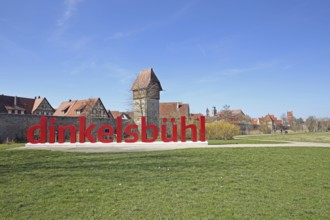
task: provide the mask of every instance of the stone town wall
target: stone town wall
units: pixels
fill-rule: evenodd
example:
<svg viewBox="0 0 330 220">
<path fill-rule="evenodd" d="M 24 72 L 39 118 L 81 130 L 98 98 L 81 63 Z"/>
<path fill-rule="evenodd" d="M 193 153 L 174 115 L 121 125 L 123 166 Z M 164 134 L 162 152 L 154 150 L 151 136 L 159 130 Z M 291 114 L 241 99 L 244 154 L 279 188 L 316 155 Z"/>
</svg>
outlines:
<svg viewBox="0 0 330 220">
<path fill-rule="evenodd" d="M 159 129 L 159 100 L 155 99 L 148 99 L 147 102 L 147 111 L 146 109 L 147 115 L 147 123 L 149 124 L 153 124 L 157 126 Z"/>
<path fill-rule="evenodd" d="M 0 144 L 8 140 L 10 141 L 12 140 L 21 142 L 25 142 L 27 140 L 26 135 L 27 137 L 27 132 L 29 127 L 36 124 L 40 124 L 40 115 L 30 115 L 8 114 L 0 114 Z M 96 133 L 98 128 L 102 125 L 107 124 L 111 125 L 116 130 L 116 119 L 102 118 L 86 118 L 86 124 L 96 124 L 96 128 L 95 128 L 93 133 L 94 137 L 97 137 Z M 79 131 L 79 118 L 77 117 L 48 116 L 45 116 L 49 122 L 49 118 L 55 118 L 56 120 L 55 125 L 74 125 Z M 123 126 L 129 122 L 123 119 Z M 77 138 L 78 140 L 78 135 Z"/>
</svg>

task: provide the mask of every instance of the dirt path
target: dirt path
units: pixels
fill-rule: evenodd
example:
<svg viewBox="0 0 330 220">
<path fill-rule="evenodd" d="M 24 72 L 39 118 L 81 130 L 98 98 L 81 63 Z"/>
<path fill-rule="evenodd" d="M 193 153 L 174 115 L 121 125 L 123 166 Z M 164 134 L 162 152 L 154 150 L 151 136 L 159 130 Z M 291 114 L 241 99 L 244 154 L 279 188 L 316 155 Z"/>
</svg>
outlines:
<svg viewBox="0 0 330 220">
<path fill-rule="evenodd" d="M 55 151 L 74 152 L 97 153 L 103 153 L 107 152 L 111 153 L 122 152 L 142 152 L 157 151 L 168 150 L 183 149 L 206 148 L 231 148 L 254 147 L 330 147 L 330 143 L 322 143 L 300 142 L 289 142 L 284 144 L 236 144 L 216 145 L 196 144 L 192 143 L 188 144 L 164 144 L 160 143 L 146 144 L 122 144 L 113 144 L 93 146 L 86 145 L 84 146 L 48 146 L 44 145 L 40 146 L 36 145 L 31 145 L 23 147 L 15 148 L 17 150 L 48 150 Z"/>
</svg>

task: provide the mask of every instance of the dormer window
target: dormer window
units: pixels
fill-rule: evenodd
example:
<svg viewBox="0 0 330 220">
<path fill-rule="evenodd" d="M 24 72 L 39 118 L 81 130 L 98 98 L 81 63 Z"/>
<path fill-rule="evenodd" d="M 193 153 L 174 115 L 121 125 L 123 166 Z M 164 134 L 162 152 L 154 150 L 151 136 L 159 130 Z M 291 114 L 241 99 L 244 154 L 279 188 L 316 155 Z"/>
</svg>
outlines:
<svg viewBox="0 0 330 220">
<path fill-rule="evenodd" d="M 76 114 L 79 115 L 83 112 L 86 106 L 86 105 L 82 107 L 81 107 L 78 109 L 76 109 Z"/>
<path fill-rule="evenodd" d="M 84 110 L 86 107 L 86 105 L 85 105 L 83 106 L 82 106 L 75 110 L 77 115 L 81 115 L 84 111 Z"/>
<path fill-rule="evenodd" d="M 70 106 L 68 106 L 61 111 L 63 113 L 61 114 L 66 114 Z"/>
</svg>

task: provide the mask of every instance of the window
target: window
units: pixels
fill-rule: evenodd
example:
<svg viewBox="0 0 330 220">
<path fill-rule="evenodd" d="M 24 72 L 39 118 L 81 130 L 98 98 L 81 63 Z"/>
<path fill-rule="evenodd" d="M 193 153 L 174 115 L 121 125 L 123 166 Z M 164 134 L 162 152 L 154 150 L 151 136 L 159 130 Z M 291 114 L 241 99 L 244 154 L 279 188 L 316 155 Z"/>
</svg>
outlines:
<svg viewBox="0 0 330 220">
<path fill-rule="evenodd" d="M 64 114 L 67 113 L 68 110 L 70 106 L 68 106 L 61 111 L 63 115 Z"/>
<path fill-rule="evenodd" d="M 76 110 L 76 114 L 80 115 L 81 113 L 81 111 L 80 110 Z"/>
<path fill-rule="evenodd" d="M 12 114 L 12 110 L 8 110 L 8 114 Z"/>
</svg>

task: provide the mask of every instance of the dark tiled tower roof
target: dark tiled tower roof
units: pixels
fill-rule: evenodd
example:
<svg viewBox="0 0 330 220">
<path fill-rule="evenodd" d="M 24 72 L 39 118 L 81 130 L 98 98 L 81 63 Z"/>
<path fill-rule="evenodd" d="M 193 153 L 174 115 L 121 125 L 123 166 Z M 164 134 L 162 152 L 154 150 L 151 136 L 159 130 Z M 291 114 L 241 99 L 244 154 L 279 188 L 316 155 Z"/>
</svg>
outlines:
<svg viewBox="0 0 330 220">
<path fill-rule="evenodd" d="M 163 91 L 160 82 L 154 72 L 152 68 L 147 68 L 149 69 L 142 70 L 139 74 L 137 78 L 135 80 L 131 88 L 131 91 L 150 88 L 153 85 L 158 84 L 159 90 L 159 91 Z"/>
</svg>

